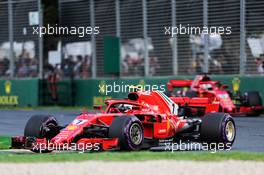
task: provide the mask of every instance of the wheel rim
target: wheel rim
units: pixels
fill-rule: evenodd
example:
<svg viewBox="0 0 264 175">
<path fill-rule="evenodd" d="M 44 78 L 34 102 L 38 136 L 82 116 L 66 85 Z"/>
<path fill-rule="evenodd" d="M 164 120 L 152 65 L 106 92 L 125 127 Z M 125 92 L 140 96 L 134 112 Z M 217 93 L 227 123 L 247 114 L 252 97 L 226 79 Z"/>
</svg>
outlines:
<svg viewBox="0 0 264 175">
<path fill-rule="evenodd" d="M 234 140 L 235 134 L 235 129 L 234 125 L 232 121 L 228 121 L 226 125 L 225 130 L 226 137 L 229 142 L 232 142 Z"/>
<path fill-rule="evenodd" d="M 139 124 L 138 123 L 134 123 L 130 128 L 130 137 L 133 144 L 138 145 L 142 142 L 142 130 Z"/>
</svg>

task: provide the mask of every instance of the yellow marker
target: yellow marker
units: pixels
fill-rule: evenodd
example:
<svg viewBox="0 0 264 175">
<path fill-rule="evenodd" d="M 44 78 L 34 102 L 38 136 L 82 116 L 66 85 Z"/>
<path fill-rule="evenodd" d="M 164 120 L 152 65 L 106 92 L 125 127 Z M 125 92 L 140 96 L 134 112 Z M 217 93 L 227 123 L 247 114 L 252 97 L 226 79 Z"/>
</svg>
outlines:
<svg viewBox="0 0 264 175">
<path fill-rule="evenodd" d="M 66 128 L 69 130 L 74 130 L 78 127 L 75 125 L 70 125 Z"/>
</svg>

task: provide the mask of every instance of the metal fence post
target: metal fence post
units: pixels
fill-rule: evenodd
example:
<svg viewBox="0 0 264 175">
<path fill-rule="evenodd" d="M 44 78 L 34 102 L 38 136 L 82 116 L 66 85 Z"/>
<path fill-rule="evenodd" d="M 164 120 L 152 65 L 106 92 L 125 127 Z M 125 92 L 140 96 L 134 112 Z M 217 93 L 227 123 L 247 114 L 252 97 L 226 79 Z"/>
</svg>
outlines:
<svg viewBox="0 0 264 175">
<path fill-rule="evenodd" d="M 39 48 L 39 78 L 42 79 L 43 77 L 43 36 L 42 36 L 40 37 L 39 37 L 38 41 L 39 43 L 38 42 Z M 40 29 L 43 25 L 43 14 L 41 0 L 38 0 L 38 4 L 39 20 L 39 27 Z"/>
<path fill-rule="evenodd" d="M 147 4 L 146 0 L 142 0 L 143 14 L 143 30 L 144 46 L 144 74 L 145 76 L 149 76 L 149 58 L 148 47 L 148 43 L 147 26 Z"/>
<path fill-rule="evenodd" d="M 204 68 L 203 72 L 205 73 L 209 73 L 209 36 L 210 35 L 206 34 L 204 36 Z M 204 27 L 208 27 L 208 0 L 203 0 L 203 25 Z"/>
<path fill-rule="evenodd" d="M 120 4 L 119 0 L 115 0 L 116 20 L 116 35 L 119 39 L 120 45 L 121 43 L 121 34 L 120 19 Z M 122 61 L 121 63 L 122 59 L 119 63 L 119 69 L 122 73 Z M 118 74 L 121 75 L 121 73 Z M 121 55 L 120 53 L 119 55 Z M 121 48 L 121 45 L 120 46 Z"/>
<path fill-rule="evenodd" d="M 173 35 L 172 50 L 172 63 L 173 71 L 173 75 L 177 75 L 178 73 L 178 58 L 177 51 L 178 53 L 177 42 L 177 35 Z M 172 23 L 172 27 L 176 27 L 177 23 L 176 22 L 176 4 L 175 0 L 171 0 L 171 7 Z"/>
<path fill-rule="evenodd" d="M 246 58 L 245 49 L 245 0 L 240 0 L 240 66 L 239 71 L 240 75 L 244 75 L 245 73 Z"/>
<path fill-rule="evenodd" d="M 12 2 L 13 4 L 12 0 L 8 0 L 8 19 L 9 35 L 9 42 L 10 46 L 9 51 L 9 61 L 10 77 L 13 78 L 14 76 L 14 42 L 13 33 L 14 35 L 13 30 L 13 7 Z"/>
<path fill-rule="evenodd" d="M 120 5 L 119 0 L 115 0 L 115 4 L 116 16 L 116 36 L 119 37 L 121 36 L 120 23 Z"/>
<path fill-rule="evenodd" d="M 92 57 L 92 78 L 96 78 L 96 70 L 97 72 L 96 67 L 97 69 L 96 65 L 97 67 L 96 62 L 96 45 L 95 36 L 93 33 L 91 36 Z M 90 0 L 90 17 L 91 27 L 93 27 L 94 29 L 95 25 L 95 20 L 94 11 L 95 13 L 94 6 L 94 0 Z"/>
</svg>

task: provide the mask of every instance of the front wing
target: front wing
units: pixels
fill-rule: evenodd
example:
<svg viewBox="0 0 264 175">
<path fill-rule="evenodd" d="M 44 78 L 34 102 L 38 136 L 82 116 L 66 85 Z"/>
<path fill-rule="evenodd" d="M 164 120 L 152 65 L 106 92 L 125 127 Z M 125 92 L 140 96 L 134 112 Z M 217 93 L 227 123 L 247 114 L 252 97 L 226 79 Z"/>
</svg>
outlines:
<svg viewBox="0 0 264 175">
<path fill-rule="evenodd" d="M 47 140 L 48 139 L 42 138 L 44 139 L 39 139 L 34 137 L 16 136 L 11 138 L 11 149 L 23 149 L 36 150 L 44 151 L 48 150 L 51 151 L 55 150 L 68 151 L 99 151 L 114 150 L 119 148 L 118 139 L 119 138 L 83 138 L 79 140 L 75 143 L 52 143 Z"/>
</svg>

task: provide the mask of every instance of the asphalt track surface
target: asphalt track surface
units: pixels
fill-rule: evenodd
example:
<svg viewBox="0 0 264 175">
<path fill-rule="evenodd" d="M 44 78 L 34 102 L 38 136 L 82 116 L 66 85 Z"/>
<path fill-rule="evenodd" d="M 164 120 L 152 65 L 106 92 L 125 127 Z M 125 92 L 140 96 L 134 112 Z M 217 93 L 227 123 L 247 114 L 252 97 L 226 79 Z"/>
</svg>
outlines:
<svg viewBox="0 0 264 175">
<path fill-rule="evenodd" d="M 77 115 L 81 113 L 81 111 L 76 111 L 64 110 L 60 111 L 54 110 L 51 111 L 47 110 L 0 110 L 0 136 L 10 136 L 23 135 L 24 127 L 27 121 L 32 115 L 41 114 L 47 114 L 55 116 L 58 120 L 60 125 L 65 125 L 72 121 Z M 241 151 L 245 151 L 264 152 L 264 115 L 259 117 L 234 117 L 237 129 L 236 141 L 233 146 L 232 150 Z"/>
</svg>

